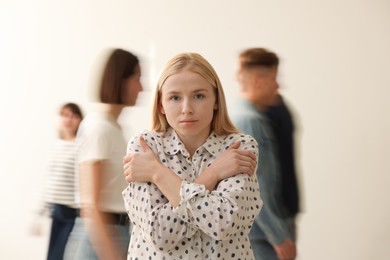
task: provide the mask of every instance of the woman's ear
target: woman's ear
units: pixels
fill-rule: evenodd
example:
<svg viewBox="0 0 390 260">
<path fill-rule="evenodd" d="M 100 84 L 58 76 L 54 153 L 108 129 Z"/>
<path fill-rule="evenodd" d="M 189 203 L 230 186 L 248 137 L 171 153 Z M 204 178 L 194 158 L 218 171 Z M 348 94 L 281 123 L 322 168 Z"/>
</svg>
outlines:
<svg viewBox="0 0 390 260">
<path fill-rule="evenodd" d="M 159 111 L 160 109 L 161 114 L 165 114 L 165 111 L 162 105 L 160 103 L 159 107 Z"/>
<path fill-rule="evenodd" d="M 214 110 L 218 110 L 218 103 L 215 103 L 214 106 Z"/>
</svg>

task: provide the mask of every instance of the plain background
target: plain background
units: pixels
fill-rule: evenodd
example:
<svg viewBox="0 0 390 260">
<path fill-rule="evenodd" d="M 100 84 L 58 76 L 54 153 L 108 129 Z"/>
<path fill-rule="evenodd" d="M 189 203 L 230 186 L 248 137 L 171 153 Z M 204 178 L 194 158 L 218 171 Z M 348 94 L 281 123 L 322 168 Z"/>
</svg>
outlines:
<svg viewBox="0 0 390 260">
<path fill-rule="evenodd" d="M 150 104 L 157 75 L 165 61 L 175 54 L 184 51 L 199 52 L 214 66 L 222 81 L 230 110 L 234 104 L 238 91 L 235 79 L 236 57 L 242 49 L 250 47 L 265 47 L 277 52 L 281 59 L 279 80 L 285 97 L 293 109 L 297 125 L 297 148 L 299 177 L 302 193 L 303 210 L 298 222 L 298 259 L 304 260 L 389 259 L 390 233 L 389 174 L 390 148 L 390 116 L 390 2 L 386 0 L 332 0 L 314 1 L 308 0 L 286 1 L 182 0 L 60 1 L 0 1 L 0 71 L 1 155 L 0 204 L 1 210 L 0 259 L 45 259 L 48 236 L 34 237 L 27 232 L 39 199 L 51 145 L 56 135 L 57 112 L 60 104 L 67 101 L 77 102 L 88 112 L 91 89 L 96 85 L 98 66 L 105 49 L 109 47 L 121 47 L 136 53 L 142 61 L 144 91 L 140 97 L 138 106 L 127 110 L 120 119 L 128 136 L 149 126 Z"/>
</svg>

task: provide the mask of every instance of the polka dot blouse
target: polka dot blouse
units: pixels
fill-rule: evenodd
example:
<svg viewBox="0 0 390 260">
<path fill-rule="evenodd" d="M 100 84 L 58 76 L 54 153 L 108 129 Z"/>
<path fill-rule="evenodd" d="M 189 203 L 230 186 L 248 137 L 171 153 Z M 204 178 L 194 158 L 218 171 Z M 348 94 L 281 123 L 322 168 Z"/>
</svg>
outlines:
<svg viewBox="0 0 390 260">
<path fill-rule="evenodd" d="M 203 145 L 199 147 L 191 158 L 173 129 L 163 133 L 144 131 L 142 135 L 147 143 L 158 156 L 162 163 L 183 179 L 180 190 L 181 202 L 174 209 L 154 183 L 140 182 L 130 183 L 123 193 L 126 210 L 133 224 L 133 228 L 128 253 L 128 259 L 164 259 L 168 260 L 177 259 L 254 259 L 248 235 L 255 217 L 260 211 L 262 204 L 256 174 L 250 177 L 243 173 L 221 181 L 215 190 L 210 192 L 202 185 L 193 183 L 194 179 L 200 174 L 222 153 L 237 141 L 241 141 L 240 149 L 248 149 L 258 156 L 258 144 L 251 136 L 244 134 L 233 134 L 226 136 L 218 136 L 213 132 Z M 140 151 L 139 136 L 135 136 L 128 142 L 128 153 Z"/>
</svg>

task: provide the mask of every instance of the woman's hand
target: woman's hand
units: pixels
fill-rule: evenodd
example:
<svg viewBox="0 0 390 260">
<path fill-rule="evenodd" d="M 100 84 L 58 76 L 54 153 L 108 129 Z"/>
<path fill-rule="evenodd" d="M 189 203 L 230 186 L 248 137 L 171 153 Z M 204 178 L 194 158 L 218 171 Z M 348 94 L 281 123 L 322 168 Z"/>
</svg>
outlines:
<svg viewBox="0 0 390 260">
<path fill-rule="evenodd" d="M 146 143 L 142 136 L 139 137 L 139 143 L 143 151 L 128 154 L 128 155 L 124 156 L 123 161 L 124 165 L 123 170 L 124 168 L 124 174 L 126 181 L 130 183 L 134 181 L 143 182 L 154 182 L 155 180 L 156 174 L 159 170 L 159 168 L 164 167 L 159 160 L 151 148 Z"/>
<path fill-rule="evenodd" d="M 248 150 L 239 149 L 241 143 L 242 142 L 238 141 L 230 146 L 229 149 L 222 153 L 204 172 L 198 176 L 194 182 L 205 185 L 206 189 L 210 190 L 214 190 L 218 182 L 222 180 L 242 173 L 247 174 L 251 176 L 255 173 L 256 165 L 256 155 L 252 152 Z"/>
<path fill-rule="evenodd" d="M 241 142 L 237 140 L 237 142 L 230 146 L 229 149 L 222 153 L 219 158 L 216 159 L 209 168 L 211 168 L 217 175 L 219 181 L 236 175 L 242 173 L 247 174 L 250 176 L 255 173 L 256 165 L 256 156 L 252 151 L 239 149 Z"/>
<path fill-rule="evenodd" d="M 161 163 L 159 159 L 153 151 L 147 144 L 141 136 L 138 140 L 143 151 L 129 154 L 123 158 L 125 178 L 127 182 L 150 182 L 154 183 L 170 202 L 173 207 L 175 207 L 179 204 L 181 199 L 180 194 L 180 190 L 182 179 L 172 171 Z"/>
</svg>

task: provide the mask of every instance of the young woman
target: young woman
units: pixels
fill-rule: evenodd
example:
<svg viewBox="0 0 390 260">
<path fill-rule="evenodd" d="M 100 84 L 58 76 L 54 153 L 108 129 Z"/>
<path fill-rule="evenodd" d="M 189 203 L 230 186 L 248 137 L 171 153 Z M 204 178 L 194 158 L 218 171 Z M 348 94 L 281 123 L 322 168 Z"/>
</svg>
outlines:
<svg viewBox="0 0 390 260">
<path fill-rule="evenodd" d="M 89 113 L 81 124 L 77 138 L 80 143 L 80 150 L 78 154 L 79 180 L 80 185 L 79 192 L 81 211 L 80 218 L 77 218 L 66 248 L 65 259 L 80 260 L 96 259 L 115 260 L 126 258 L 130 234 L 128 217 L 125 210 L 121 193 L 126 186 L 122 173 L 122 158 L 126 151 L 126 143 L 120 126 L 117 121 L 122 109 L 127 106 L 135 105 L 138 93 L 143 90 L 140 81 L 140 68 L 138 58 L 130 52 L 120 49 L 114 49 L 108 58 L 103 74 L 100 90 L 100 103 L 94 112 Z"/>
<path fill-rule="evenodd" d="M 257 167 L 258 144 L 251 136 L 238 132 L 229 119 L 223 91 L 219 78 L 213 68 L 201 55 L 194 53 L 183 53 L 172 58 L 166 65 L 161 75 L 157 86 L 153 111 L 152 131 L 144 131 L 141 135 L 131 138 L 128 144 L 128 155 L 124 157 L 124 173 L 129 185 L 123 192 L 126 209 L 134 225 L 127 259 L 254 259 L 248 236 L 249 231 L 255 217 L 259 212 L 262 204 L 259 194 L 259 185 L 254 174 Z"/>
<path fill-rule="evenodd" d="M 59 125 L 58 138 L 54 143 L 47 176 L 45 181 L 43 197 L 43 205 L 40 214 L 42 215 L 49 213 L 52 219 L 47 256 L 47 260 L 62 260 L 68 237 L 73 227 L 77 213 L 77 206 L 74 199 L 75 189 L 74 181 L 75 169 L 75 162 L 77 151 L 77 147 L 75 139 L 78 128 L 83 116 L 80 107 L 74 103 L 64 103 L 59 110 Z M 36 222 L 34 229 L 39 233 L 40 226 Z"/>
</svg>

